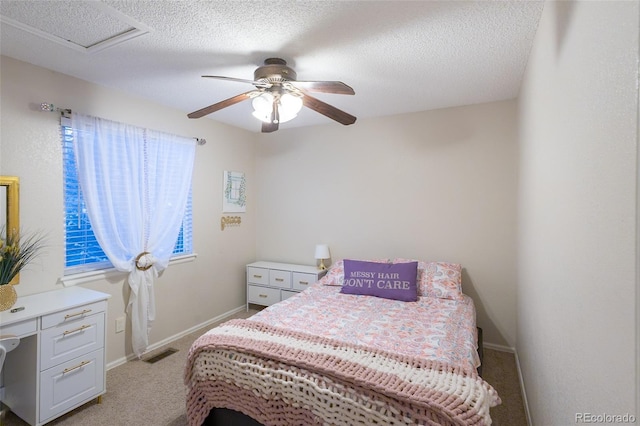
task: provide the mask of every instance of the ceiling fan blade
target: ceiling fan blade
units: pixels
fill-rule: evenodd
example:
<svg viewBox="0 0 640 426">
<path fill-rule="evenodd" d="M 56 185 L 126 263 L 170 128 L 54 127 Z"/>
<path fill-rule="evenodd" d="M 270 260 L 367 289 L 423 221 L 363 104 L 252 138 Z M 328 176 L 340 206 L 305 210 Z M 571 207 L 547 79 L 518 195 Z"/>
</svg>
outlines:
<svg viewBox="0 0 640 426">
<path fill-rule="evenodd" d="M 261 128 L 262 133 L 270 133 L 278 130 L 279 126 L 279 124 L 277 123 L 271 123 L 263 122 L 262 125 L 262 130 Z"/>
<path fill-rule="evenodd" d="M 272 87 L 272 84 L 264 81 L 258 81 L 236 78 L 232 77 L 220 76 L 204 75 L 201 77 L 206 78 L 220 79 L 222 80 L 233 81 L 247 83 L 255 85 L 256 87 L 267 88 Z"/>
<path fill-rule="evenodd" d="M 290 81 L 289 83 L 295 87 L 308 91 L 313 92 L 326 93 L 339 94 L 354 95 L 355 91 L 349 86 L 342 82 L 338 81 Z"/>
<path fill-rule="evenodd" d="M 204 116 L 212 113 L 221 109 L 228 107 L 245 100 L 253 97 L 252 94 L 259 92 L 254 90 L 252 91 L 246 92 L 235 96 L 193 112 L 188 114 L 188 117 L 192 119 L 196 118 L 200 118 Z"/>
<path fill-rule="evenodd" d="M 302 99 L 303 101 L 303 105 L 344 125 L 348 125 L 352 124 L 356 121 L 356 117 L 349 114 L 335 107 L 317 99 L 305 93 Z"/>
</svg>

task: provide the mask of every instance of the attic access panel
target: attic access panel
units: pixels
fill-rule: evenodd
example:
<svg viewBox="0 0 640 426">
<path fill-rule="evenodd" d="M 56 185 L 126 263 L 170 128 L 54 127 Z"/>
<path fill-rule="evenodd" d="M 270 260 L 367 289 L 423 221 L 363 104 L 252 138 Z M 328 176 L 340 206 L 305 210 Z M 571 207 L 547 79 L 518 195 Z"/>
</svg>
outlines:
<svg viewBox="0 0 640 426">
<path fill-rule="evenodd" d="M 3 0 L 0 4 L 0 22 L 28 32 L 32 34 L 84 53 L 94 53 L 148 33 L 150 28 L 141 23 L 101 2 L 72 0 L 58 1 L 41 1 Z"/>
</svg>

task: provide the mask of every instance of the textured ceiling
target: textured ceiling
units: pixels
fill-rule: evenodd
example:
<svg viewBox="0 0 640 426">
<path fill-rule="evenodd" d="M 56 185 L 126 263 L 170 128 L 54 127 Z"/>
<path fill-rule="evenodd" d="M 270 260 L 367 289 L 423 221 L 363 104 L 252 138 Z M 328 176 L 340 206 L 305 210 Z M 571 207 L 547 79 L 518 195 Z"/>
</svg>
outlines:
<svg viewBox="0 0 640 426">
<path fill-rule="evenodd" d="M 282 57 L 296 70 L 299 80 L 340 80 L 354 88 L 355 96 L 318 93 L 316 97 L 360 118 L 383 116 L 514 98 L 518 93 L 544 1 L 235 1 L 153 0 L 57 1 L 1 0 L 0 5 L 0 54 L 27 62 L 174 107 L 185 114 L 254 88 L 250 84 L 201 78 L 200 75 L 221 75 L 251 80 L 255 69 L 268 57 Z M 251 115 L 251 103 L 246 101 L 204 117 L 259 132 L 261 123 Z M 342 125 L 304 107 L 297 119 L 281 125 L 281 129 L 318 124 Z"/>
</svg>

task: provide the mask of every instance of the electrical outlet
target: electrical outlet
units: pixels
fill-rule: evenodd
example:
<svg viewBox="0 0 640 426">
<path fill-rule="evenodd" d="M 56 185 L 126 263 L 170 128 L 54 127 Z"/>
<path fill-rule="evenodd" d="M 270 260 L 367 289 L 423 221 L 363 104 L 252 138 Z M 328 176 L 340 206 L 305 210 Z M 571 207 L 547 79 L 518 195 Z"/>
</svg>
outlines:
<svg viewBox="0 0 640 426">
<path fill-rule="evenodd" d="M 118 333 L 123 332 L 125 329 L 125 317 L 120 317 L 116 319 L 115 332 Z"/>
</svg>

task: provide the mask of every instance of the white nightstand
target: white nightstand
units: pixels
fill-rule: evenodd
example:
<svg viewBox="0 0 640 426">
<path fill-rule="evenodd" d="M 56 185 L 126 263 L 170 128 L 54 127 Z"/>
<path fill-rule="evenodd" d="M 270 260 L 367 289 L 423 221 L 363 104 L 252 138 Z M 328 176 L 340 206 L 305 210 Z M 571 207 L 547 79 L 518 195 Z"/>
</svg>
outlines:
<svg viewBox="0 0 640 426">
<path fill-rule="evenodd" d="M 327 270 L 320 270 L 315 266 L 291 264 L 274 262 L 260 261 L 246 265 L 247 279 L 247 310 L 250 303 L 259 305 L 268 306 L 286 299 L 304 290 L 317 281 L 326 274 Z"/>
</svg>

